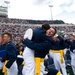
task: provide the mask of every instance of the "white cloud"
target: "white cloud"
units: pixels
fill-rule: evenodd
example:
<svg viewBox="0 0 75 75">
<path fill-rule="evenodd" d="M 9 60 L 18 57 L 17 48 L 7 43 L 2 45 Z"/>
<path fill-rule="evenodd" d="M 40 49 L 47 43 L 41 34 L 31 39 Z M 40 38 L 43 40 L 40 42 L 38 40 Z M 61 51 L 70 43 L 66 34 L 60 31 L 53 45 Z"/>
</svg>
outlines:
<svg viewBox="0 0 75 75">
<path fill-rule="evenodd" d="M 9 7 L 10 5 L 9 10 L 9 14 L 8 12 L 9 16 L 9 17 L 16 18 L 22 18 L 29 19 L 44 20 L 51 20 L 51 11 L 49 5 L 53 5 L 52 9 L 53 19 L 63 20 L 63 21 L 67 22 L 71 22 L 75 24 L 74 20 L 75 18 L 74 16 L 75 10 L 74 11 L 75 5 L 75 0 L 10 0 L 10 4 Z"/>
</svg>

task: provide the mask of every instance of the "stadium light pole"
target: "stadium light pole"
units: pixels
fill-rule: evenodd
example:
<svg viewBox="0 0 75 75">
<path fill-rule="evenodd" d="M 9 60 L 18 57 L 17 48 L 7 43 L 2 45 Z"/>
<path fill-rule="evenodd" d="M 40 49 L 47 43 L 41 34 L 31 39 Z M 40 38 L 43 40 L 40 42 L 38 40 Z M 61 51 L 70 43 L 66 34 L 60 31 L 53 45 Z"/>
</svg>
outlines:
<svg viewBox="0 0 75 75">
<path fill-rule="evenodd" d="M 6 5 L 7 11 L 7 16 L 8 14 L 8 6 L 10 2 L 8 1 L 3 1 L 5 2 L 7 6 Z"/>
<path fill-rule="evenodd" d="M 51 10 L 51 20 L 53 20 L 52 9 L 53 5 L 49 5 L 49 6 Z"/>
</svg>

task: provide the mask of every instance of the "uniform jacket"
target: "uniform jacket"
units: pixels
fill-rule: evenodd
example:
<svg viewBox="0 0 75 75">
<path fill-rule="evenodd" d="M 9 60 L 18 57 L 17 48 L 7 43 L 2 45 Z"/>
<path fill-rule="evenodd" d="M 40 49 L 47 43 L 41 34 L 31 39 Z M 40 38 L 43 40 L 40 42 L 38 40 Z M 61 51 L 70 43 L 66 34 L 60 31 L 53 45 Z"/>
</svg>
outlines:
<svg viewBox="0 0 75 75">
<path fill-rule="evenodd" d="M 68 46 L 67 45 L 64 39 L 60 36 L 56 37 L 60 40 L 54 42 L 56 43 L 53 43 L 51 49 L 55 50 L 59 50 L 64 49 Z"/>
<path fill-rule="evenodd" d="M 72 51 L 72 53 L 75 48 L 75 40 L 66 40 L 67 44 L 68 44 L 71 51 Z"/>
<path fill-rule="evenodd" d="M 35 50 L 35 57 L 37 57 L 44 58 L 46 54 L 47 54 L 50 49 L 51 45 L 51 41 L 52 43 L 53 41 L 50 37 L 46 36 L 46 33 L 44 29 L 42 28 L 38 28 L 34 30 L 33 33 L 32 41 L 28 40 L 29 39 L 24 40 L 24 42 L 23 43 L 28 47 L 34 50 Z"/>
<path fill-rule="evenodd" d="M 37 57 L 44 58 L 45 56 L 49 51 L 51 47 L 51 43 L 47 41 L 41 43 L 37 43 L 28 39 L 27 39 L 23 41 L 25 42 L 25 43 L 27 47 L 28 47 L 35 51 L 35 57 Z"/>
<path fill-rule="evenodd" d="M 3 61 L 8 60 L 7 64 L 6 65 L 7 68 L 10 68 L 14 61 L 16 60 L 17 56 L 17 50 L 15 45 L 10 41 L 6 43 L 6 56 L 3 60 Z"/>
<path fill-rule="evenodd" d="M 48 41 L 53 42 L 52 38 L 48 37 L 46 34 L 45 30 L 42 28 L 35 28 L 37 29 L 33 30 L 33 36 L 32 41 L 37 42 L 41 43 L 40 42 Z"/>
</svg>

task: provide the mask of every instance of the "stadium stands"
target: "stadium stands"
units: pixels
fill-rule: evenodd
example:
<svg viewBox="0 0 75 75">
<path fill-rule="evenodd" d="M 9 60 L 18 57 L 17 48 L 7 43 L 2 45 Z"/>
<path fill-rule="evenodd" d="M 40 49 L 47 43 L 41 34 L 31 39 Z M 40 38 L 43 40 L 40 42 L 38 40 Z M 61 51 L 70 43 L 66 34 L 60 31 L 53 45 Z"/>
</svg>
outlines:
<svg viewBox="0 0 75 75">
<path fill-rule="evenodd" d="M 23 38 L 24 33 L 29 27 L 33 29 L 37 28 L 35 27 L 40 27 L 43 23 L 47 23 L 48 22 L 49 23 L 49 21 L 42 21 L 30 20 L 16 19 L 4 18 L 0 17 L 0 32 L 1 34 L 5 32 L 11 32 L 13 35 L 14 40 L 12 40 L 16 42 L 14 43 L 19 42 L 19 40 Z M 54 22 L 58 24 L 52 24 L 54 25 L 50 24 L 50 25 L 54 27 L 59 31 L 63 31 L 67 33 L 74 32 L 75 32 L 75 25 L 70 25 L 70 26 L 66 24 L 63 23 L 65 22 L 58 20 L 60 21 L 57 20 L 57 22 Z M 59 25 L 59 23 L 60 23 L 60 24 Z M 61 23 L 62 23 L 62 24 L 61 25 Z"/>
<path fill-rule="evenodd" d="M 0 22 L 3 23 L 11 23 L 16 24 L 14 23 L 19 24 L 19 23 L 22 24 L 41 24 L 45 23 L 52 24 L 66 24 L 61 20 L 55 20 L 51 21 L 45 20 L 32 20 L 22 19 L 18 19 L 6 18 L 0 17 Z"/>
</svg>

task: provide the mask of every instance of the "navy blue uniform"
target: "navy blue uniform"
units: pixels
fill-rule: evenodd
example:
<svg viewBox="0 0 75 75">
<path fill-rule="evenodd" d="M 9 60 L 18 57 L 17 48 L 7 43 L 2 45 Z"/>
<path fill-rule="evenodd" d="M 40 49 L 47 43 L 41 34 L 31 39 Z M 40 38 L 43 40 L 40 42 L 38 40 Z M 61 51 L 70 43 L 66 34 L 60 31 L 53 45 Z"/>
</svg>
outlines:
<svg viewBox="0 0 75 75">
<path fill-rule="evenodd" d="M 38 42 L 42 42 L 46 40 L 47 38 L 45 30 L 42 28 L 38 28 L 34 30 L 33 31 L 33 36 L 32 41 Z"/>
<path fill-rule="evenodd" d="M 0 46 L 0 50 L 6 50 L 6 44 L 1 44 Z"/>
<path fill-rule="evenodd" d="M 52 39 L 46 35 L 46 33 L 44 29 L 42 28 L 38 28 L 33 31 L 33 35 L 32 40 L 26 39 L 25 39 L 23 43 L 28 47 L 33 50 L 35 50 L 35 58 L 36 56 L 35 60 L 36 58 L 35 63 L 36 62 L 36 67 L 37 67 L 41 65 L 39 65 L 37 66 L 38 63 L 36 61 L 36 60 L 37 60 L 40 59 L 41 60 L 41 58 L 44 58 L 45 56 L 49 51 L 51 47 L 51 45 Z M 44 71 L 44 66 L 43 69 Z M 43 61 L 42 62 L 43 64 Z M 37 69 L 36 70 L 37 72 Z M 41 61 L 40 61 L 40 62 L 41 62 Z"/>
<path fill-rule="evenodd" d="M 39 57 L 44 58 L 46 54 L 47 54 L 51 47 L 51 43 L 54 43 L 53 39 L 47 36 L 45 30 L 42 28 L 38 28 L 34 30 L 33 33 L 32 41 L 27 40 L 29 39 L 24 40 L 24 42 L 23 43 L 28 47 L 34 50 L 35 50 L 35 57 Z M 32 42 L 33 41 L 35 42 Z"/>
<path fill-rule="evenodd" d="M 48 41 L 53 42 L 52 38 L 51 38 L 46 35 L 46 31 L 42 28 L 38 28 L 34 30 L 33 29 L 33 34 L 32 41 L 39 43 L 41 42 Z"/>
<path fill-rule="evenodd" d="M 37 57 L 44 58 L 45 56 L 49 51 L 51 47 L 51 43 L 47 41 L 41 43 L 37 43 L 29 40 L 30 39 L 25 39 L 27 40 L 24 40 L 25 45 L 33 50 L 35 50 L 35 57 Z"/>
<path fill-rule="evenodd" d="M 50 55 L 53 57 L 55 68 L 58 70 L 60 70 L 61 68 L 63 75 L 67 75 L 65 66 L 64 57 L 64 50 L 66 47 L 66 43 L 64 39 L 62 37 L 58 36 L 58 38 L 57 36 L 58 40 L 54 42 L 56 43 L 52 44 L 52 47 L 50 53 L 51 51 Z"/>
<path fill-rule="evenodd" d="M 0 51 L 5 50 L 6 50 L 6 44 L 0 44 Z M 0 69 L 0 75 L 4 75 L 4 72 L 3 74 L 2 69 Z M 7 54 L 2 54 L 2 56 L 5 56 Z M 0 65 L 2 65 L 3 68 L 3 64 L 1 64 Z"/>
<path fill-rule="evenodd" d="M 17 52 L 16 47 L 11 41 L 7 43 L 6 44 L 6 56 L 3 60 L 3 61 L 8 60 L 9 60 L 6 65 L 7 68 L 10 68 L 13 63 L 16 59 L 17 57 Z"/>
<path fill-rule="evenodd" d="M 4 59 L 6 55 L 6 44 L 2 44 L 1 46 L 0 44 L 0 51 L 3 51 L 4 53 L 3 52 L 1 56 L 3 57 L 1 58 Z"/>
<path fill-rule="evenodd" d="M 73 51 L 75 48 L 75 40 L 69 41 L 71 40 L 66 40 L 67 43 L 69 48 L 70 48 L 70 51 L 74 52 Z"/>
<path fill-rule="evenodd" d="M 56 43 L 52 43 L 52 48 L 51 49 L 55 50 L 59 50 L 67 48 L 67 44 L 64 39 L 60 36 L 56 37 L 60 40 L 56 41 L 54 42 Z"/>
</svg>

